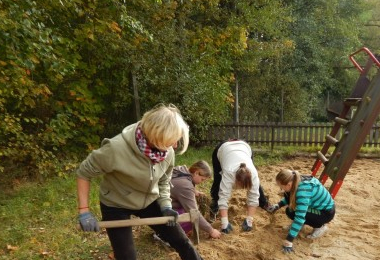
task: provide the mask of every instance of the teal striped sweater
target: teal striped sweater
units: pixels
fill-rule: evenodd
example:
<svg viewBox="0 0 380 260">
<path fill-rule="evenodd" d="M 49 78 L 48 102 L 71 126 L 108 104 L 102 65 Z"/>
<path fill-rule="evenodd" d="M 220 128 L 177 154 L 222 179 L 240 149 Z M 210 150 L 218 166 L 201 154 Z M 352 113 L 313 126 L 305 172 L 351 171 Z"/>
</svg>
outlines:
<svg viewBox="0 0 380 260">
<path fill-rule="evenodd" d="M 308 212 L 316 214 L 320 214 L 320 210 L 331 210 L 334 206 L 334 201 L 331 196 L 327 189 L 321 184 L 319 180 L 313 177 L 309 176 L 301 176 L 301 181 L 296 192 L 296 201 L 295 216 L 287 237 L 287 241 L 293 241 L 298 234 L 304 224 L 305 220 L 306 213 Z M 286 205 L 289 204 L 284 197 L 279 204 Z"/>
</svg>

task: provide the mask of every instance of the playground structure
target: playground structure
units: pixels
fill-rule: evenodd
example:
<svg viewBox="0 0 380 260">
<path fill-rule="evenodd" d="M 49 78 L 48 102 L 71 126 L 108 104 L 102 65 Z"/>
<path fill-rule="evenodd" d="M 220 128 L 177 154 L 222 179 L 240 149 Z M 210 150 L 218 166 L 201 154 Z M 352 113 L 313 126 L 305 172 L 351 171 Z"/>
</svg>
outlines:
<svg viewBox="0 0 380 260">
<path fill-rule="evenodd" d="M 367 48 L 363 48 L 350 55 L 350 59 L 356 68 L 360 71 L 360 75 L 350 96 L 343 101 L 343 105 L 341 110 L 334 119 L 335 122 L 329 135 L 326 136 L 326 140 L 321 150 L 317 152 L 317 158 L 311 170 L 313 176 L 316 176 L 322 164 L 325 166 L 319 177 L 319 179 L 323 185 L 330 178 L 332 183 L 328 190 L 334 199 L 342 184 L 345 177 L 366 138 L 377 118 L 380 112 L 380 64 L 376 56 L 370 52 Z M 368 59 L 364 67 L 361 67 L 355 59 L 354 56 L 363 51 L 368 55 Z M 377 66 L 377 73 L 371 80 L 369 77 L 370 72 L 374 65 Z M 351 120 L 347 118 L 352 107 L 356 107 L 356 110 Z M 332 144 L 335 148 L 328 160 L 326 155 Z M 345 127 L 343 133 L 339 141 L 336 137 L 341 127 Z"/>
</svg>

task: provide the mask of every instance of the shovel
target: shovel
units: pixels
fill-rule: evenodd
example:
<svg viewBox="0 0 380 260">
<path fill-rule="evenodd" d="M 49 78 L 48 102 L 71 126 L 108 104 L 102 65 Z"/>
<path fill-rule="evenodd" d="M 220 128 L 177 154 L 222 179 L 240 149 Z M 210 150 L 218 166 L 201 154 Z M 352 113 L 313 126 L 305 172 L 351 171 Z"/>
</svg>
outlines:
<svg viewBox="0 0 380 260">
<path fill-rule="evenodd" d="M 162 216 L 164 217 L 142 218 L 137 218 L 124 220 L 106 221 L 99 221 L 98 224 L 100 228 L 114 228 L 134 226 L 149 225 L 156 225 L 165 224 L 169 221 L 174 220 L 174 216 Z M 177 221 L 179 223 L 187 222 L 191 222 L 193 227 L 193 235 L 195 242 L 195 244 L 199 244 L 199 224 L 200 212 L 195 209 L 191 209 L 189 213 L 185 213 L 178 216 Z M 80 229 L 80 225 L 78 224 L 77 228 Z"/>
</svg>

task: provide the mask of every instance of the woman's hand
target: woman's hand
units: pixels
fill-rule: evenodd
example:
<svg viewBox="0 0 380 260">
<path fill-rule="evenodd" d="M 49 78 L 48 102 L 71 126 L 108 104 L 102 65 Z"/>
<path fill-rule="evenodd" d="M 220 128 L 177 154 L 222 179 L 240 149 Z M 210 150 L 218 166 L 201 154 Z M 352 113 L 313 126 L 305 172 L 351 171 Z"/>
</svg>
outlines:
<svg viewBox="0 0 380 260">
<path fill-rule="evenodd" d="M 195 196 L 197 197 L 201 196 L 205 196 L 205 193 L 203 192 L 201 192 L 197 190 L 195 190 Z"/>
<path fill-rule="evenodd" d="M 284 240 L 283 243 L 282 251 L 285 253 L 289 253 L 293 252 L 293 246 L 292 242 L 288 241 L 289 240 Z"/>
<path fill-rule="evenodd" d="M 79 214 L 79 219 L 80 225 L 83 231 L 90 232 L 92 231 L 95 232 L 101 231 L 100 230 L 97 220 L 92 213 L 88 211 L 89 212 L 86 212 Z"/>
<path fill-rule="evenodd" d="M 209 232 L 210 236 L 211 237 L 215 239 L 219 239 L 221 236 L 221 232 L 216 229 L 212 229 L 210 233 Z"/>
</svg>

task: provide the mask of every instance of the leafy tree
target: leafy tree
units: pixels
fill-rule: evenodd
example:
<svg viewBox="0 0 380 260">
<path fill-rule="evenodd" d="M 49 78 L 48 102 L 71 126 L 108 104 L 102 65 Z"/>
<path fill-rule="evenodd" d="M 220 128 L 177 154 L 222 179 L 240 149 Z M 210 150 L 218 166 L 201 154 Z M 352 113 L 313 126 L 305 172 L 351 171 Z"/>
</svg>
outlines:
<svg viewBox="0 0 380 260">
<path fill-rule="evenodd" d="M 144 111 L 159 102 L 174 103 L 181 109 L 192 130 L 193 136 L 193 142 L 197 140 L 210 123 L 222 122 L 228 114 L 229 105 L 226 101 L 230 93 L 229 85 L 231 80 L 231 57 L 235 51 L 245 48 L 240 40 L 240 28 L 219 28 L 218 23 L 218 1 L 190 1 L 182 2 L 170 1 L 164 2 L 160 5 L 152 5 L 142 1 L 128 1 L 127 5 L 133 17 L 145 17 L 141 20 L 143 25 L 152 35 L 151 41 L 142 41 L 138 53 L 139 59 L 136 63 L 136 73 L 142 110 Z"/>
<path fill-rule="evenodd" d="M 297 85 L 284 74 L 282 59 L 284 55 L 292 52 L 294 48 L 294 43 L 290 40 L 288 28 L 289 24 L 292 20 L 290 9 L 283 5 L 282 1 L 223 1 L 224 16 L 222 20 L 227 21 L 230 26 L 238 26 L 244 31 L 243 36 L 245 39 L 245 49 L 238 55 L 234 55 L 230 57 L 233 62 L 233 69 L 235 81 L 231 87 L 234 88 L 238 85 L 239 105 L 240 122 L 245 122 L 280 121 L 281 113 L 281 107 L 285 104 L 293 116 L 300 113 L 296 112 L 299 104 L 292 102 L 292 97 L 295 92 L 299 95 Z"/>
<path fill-rule="evenodd" d="M 93 145 L 99 143 L 99 135 L 106 121 L 101 116 L 105 106 L 105 100 L 115 84 L 109 84 L 120 78 L 120 74 L 114 75 L 107 74 L 107 70 L 122 64 L 112 60 L 120 55 L 118 51 L 123 47 L 120 35 L 120 26 L 124 26 L 124 32 L 133 35 L 142 30 L 134 20 L 126 14 L 125 9 L 116 1 L 60 1 L 21 1 L 1 0 L 0 43 L 0 63 L 2 67 L 0 79 L 1 84 L 0 91 L 0 155 L 3 162 L 8 162 L 7 166 L 28 166 L 30 174 L 37 173 L 45 176 L 50 172 L 62 172 L 57 168 L 59 157 L 74 154 L 86 148 L 91 149 Z M 108 51 L 114 58 L 104 55 Z M 131 42 L 136 38 L 131 37 Z"/>
<path fill-rule="evenodd" d="M 177 1 L 143 0 L 74 0 L 20 1 L 0 0 L 0 147 L 1 171 L 6 167 L 27 167 L 27 173 L 31 175 L 37 172 L 42 176 L 63 171 L 58 162 L 69 156 L 74 156 L 98 146 L 101 137 L 116 135 L 126 124 L 137 121 L 143 112 L 160 102 L 177 104 L 191 128 L 193 144 L 205 134 L 209 125 L 231 121 L 234 102 L 235 85 L 239 86 L 240 113 L 242 121 L 304 121 L 322 116 L 322 104 L 327 95 L 338 97 L 349 91 L 357 72 L 349 69 L 347 55 L 362 45 L 361 37 L 372 35 L 359 27 L 369 19 L 374 22 L 377 12 L 366 6 L 377 1 L 333 0 L 302 1 L 298 0 L 210 0 Z"/>
<path fill-rule="evenodd" d="M 361 46 L 360 35 L 363 22 L 361 14 L 366 11 L 365 2 L 361 1 L 347 0 L 329 0 L 307 1 L 291 0 L 286 2 L 291 9 L 294 20 L 291 24 L 290 28 L 291 32 L 291 37 L 295 44 L 295 52 L 284 57 L 285 64 L 289 64 L 288 70 L 294 80 L 300 84 L 301 89 L 307 92 L 308 106 L 303 107 L 310 118 L 319 118 L 325 114 L 324 109 L 324 101 L 328 95 L 338 97 L 343 96 L 352 89 L 354 82 L 347 82 L 347 75 L 351 73 L 346 70 L 349 65 L 348 55 Z"/>
<path fill-rule="evenodd" d="M 367 0 L 365 2 L 367 6 L 367 12 L 362 12 L 361 16 L 364 21 L 363 27 L 364 31 L 362 33 L 361 38 L 363 39 L 364 45 L 370 49 L 374 53 L 380 54 L 380 48 L 378 43 L 380 36 L 380 18 L 379 20 L 380 12 L 380 2 L 375 0 Z"/>
</svg>

